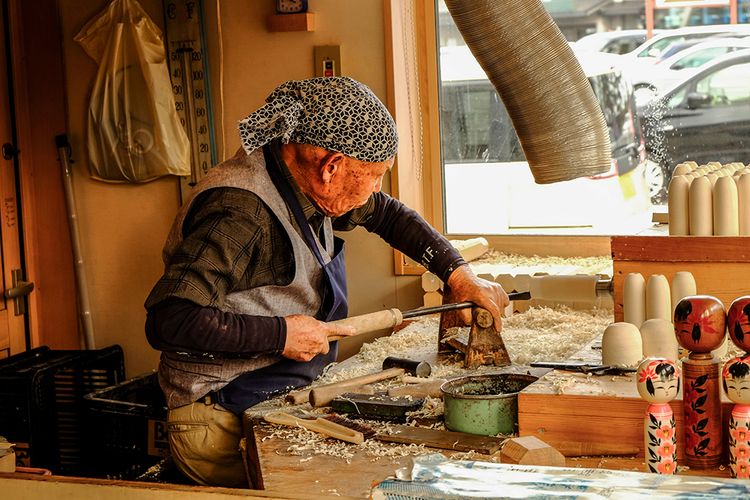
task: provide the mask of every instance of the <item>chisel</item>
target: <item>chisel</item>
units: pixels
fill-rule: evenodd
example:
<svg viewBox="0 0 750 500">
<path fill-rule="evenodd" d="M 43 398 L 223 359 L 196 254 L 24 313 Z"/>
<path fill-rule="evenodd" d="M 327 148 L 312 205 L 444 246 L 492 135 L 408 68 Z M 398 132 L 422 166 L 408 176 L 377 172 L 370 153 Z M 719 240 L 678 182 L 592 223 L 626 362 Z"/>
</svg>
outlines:
<svg viewBox="0 0 750 500">
<path fill-rule="evenodd" d="M 403 312 L 396 308 L 388 309 L 380 311 L 342 319 L 331 322 L 331 324 L 353 327 L 356 332 L 354 335 L 369 333 L 379 330 L 395 327 L 403 322 L 403 320 L 437 313 L 464 309 L 477 306 L 472 302 L 462 302 L 460 303 L 448 304 L 432 307 L 426 307 L 409 310 Z M 529 292 L 515 292 L 508 294 L 510 300 L 528 300 L 532 297 Z M 329 341 L 339 340 L 346 337 L 338 335 L 333 335 L 328 337 Z"/>
</svg>

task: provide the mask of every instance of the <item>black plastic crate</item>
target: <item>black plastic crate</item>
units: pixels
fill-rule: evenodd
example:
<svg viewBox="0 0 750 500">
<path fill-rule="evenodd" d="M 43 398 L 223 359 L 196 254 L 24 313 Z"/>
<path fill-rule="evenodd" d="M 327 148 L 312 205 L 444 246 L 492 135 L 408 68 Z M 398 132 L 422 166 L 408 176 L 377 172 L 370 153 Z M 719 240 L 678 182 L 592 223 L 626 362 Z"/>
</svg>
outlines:
<svg viewBox="0 0 750 500">
<path fill-rule="evenodd" d="M 103 349 L 95 350 L 53 350 L 46 347 L 41 347 L 0 360 L 0 434 L 16 444 L 17 464 L 23 466 L 50 469 L 54 474 L 67 475 L 85 475 L 86 471 L 83 464 L 83 437 L 86 432 L 84 418 L 85 411 L 84 396 L 93 391 L 117 383 L 125 378 L 123 351 L 120 346 L 115 345 Z"/>
<path fill-rule="evenodd" d="M 117 385 L 96 391 L 86 396 L 87 418 L 90 439 L 85 443 L 85 456 L 93 476 L 114 479 L 134 479 L 169 455 L 166 425 L 167 411 L 166 400 L 159 386 L 156 373 L 149 373 L 123 382 Z"/>
</svg>

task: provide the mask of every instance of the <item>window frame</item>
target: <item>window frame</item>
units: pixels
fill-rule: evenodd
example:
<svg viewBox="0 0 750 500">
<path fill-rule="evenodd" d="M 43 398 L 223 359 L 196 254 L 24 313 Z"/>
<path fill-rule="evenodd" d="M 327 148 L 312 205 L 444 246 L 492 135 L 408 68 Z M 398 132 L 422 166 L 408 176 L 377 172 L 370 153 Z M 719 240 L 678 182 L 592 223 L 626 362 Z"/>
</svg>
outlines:
<svg viewBox="0 0 750 500">
<path fill-rule="evenodd" d="M 586 256 L 611 255 L 609 235 L 507 235 L 445 234 L 444 179 L 441 152 L 439 69 L 438 65 L 437 8 L 435 0 L 384 0 L 384 11 L 387 93 L 387 104 L 398 126 L 400 143 L 391 181 L 392 195 L 421 214 L 433 227 L 450 239 L 462 239 L 484 236 L 492 248 L 500 249 L 504 252 L 523 255 Z M 425 268 L 396 250 L 394 255 L 396 275 L 421 275 Z M 413 102 L 404 87 L 418 90 L 417 102 Z M 414 119 L 416 112 L 422 117 L 418 120 Z"/>
</svg>

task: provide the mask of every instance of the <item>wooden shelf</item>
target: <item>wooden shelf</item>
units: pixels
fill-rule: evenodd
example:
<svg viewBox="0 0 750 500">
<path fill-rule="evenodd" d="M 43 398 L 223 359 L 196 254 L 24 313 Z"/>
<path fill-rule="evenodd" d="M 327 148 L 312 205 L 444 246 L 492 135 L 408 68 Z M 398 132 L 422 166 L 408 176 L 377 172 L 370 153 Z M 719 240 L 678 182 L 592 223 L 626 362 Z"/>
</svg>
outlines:
<svg viewBox="0 0 750 500">
<path fill-rule="evenodd" d="M 734 299 L 750 292 L 750 237 L 698 236 L 665 236 L 661 237 L 621 236 L 611 238 L 614 276 L 614 313 L 616 321 L 623 321 L 623 282 L 628 273 L 641 273 L 647 281 L 651 274 L 664 274 L 670 282 L 677 271 L 690 271 L 696 280 L 698 294 L 714 295 L 728 307 Z"/>
<path fill-rule="evenodd" d="M 315 25 L 314 21 L 315 19 L 313 11 L 304 13 L 292 14 L 275 14 L 267 16 L 267 31 L 274 32 L 307 31 L 308 32 L 314 31 Z"/>
</svg>

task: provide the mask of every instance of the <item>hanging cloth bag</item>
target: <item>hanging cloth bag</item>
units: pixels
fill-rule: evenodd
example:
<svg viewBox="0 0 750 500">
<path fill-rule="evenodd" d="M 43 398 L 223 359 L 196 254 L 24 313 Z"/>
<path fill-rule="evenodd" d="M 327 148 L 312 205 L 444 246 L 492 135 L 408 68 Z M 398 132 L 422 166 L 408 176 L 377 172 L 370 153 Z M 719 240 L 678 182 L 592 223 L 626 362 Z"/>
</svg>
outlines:
<svg viewBox="0 0 750 500">
<path fill-rule="evenodd" d="M 74 38 L 99 65 L 88 108 L 87 138 L 91 175 L 100 180 L 116 182 L 145 182 L 169 174 L 184 176 L 190 174 L 190 152 L 189 141 L 177 114 L 165 54 L 164 41 L 161 32 L 136 0 L 113 0 L 105 10 L 88 22 Z"/>
</svg>

